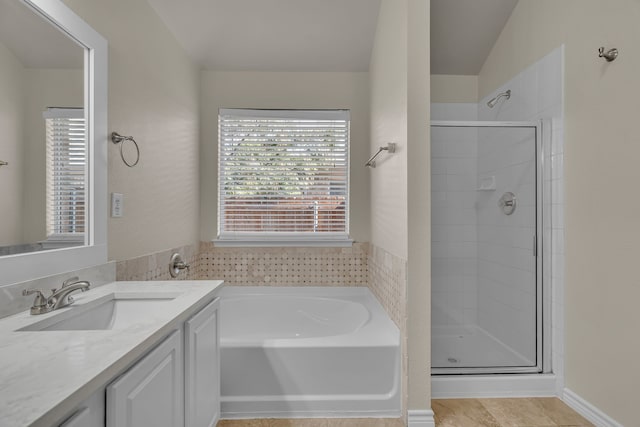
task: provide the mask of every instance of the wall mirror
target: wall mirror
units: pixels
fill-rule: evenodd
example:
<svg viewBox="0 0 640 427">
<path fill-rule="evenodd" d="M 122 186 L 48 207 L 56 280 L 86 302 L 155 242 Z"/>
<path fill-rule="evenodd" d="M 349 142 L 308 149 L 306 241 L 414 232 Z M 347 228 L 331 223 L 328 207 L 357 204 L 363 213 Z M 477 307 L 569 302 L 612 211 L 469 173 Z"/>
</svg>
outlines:
<svg viewBox="0 0 640 427">
<path fill-rule="evenodd" d="M 106 262 L 106 176 L 107 42 L 85 22 L 58 0 L 0 0 L 0 136 L 0 277 L 0 285 L 81 268 Z"/>
</svg>

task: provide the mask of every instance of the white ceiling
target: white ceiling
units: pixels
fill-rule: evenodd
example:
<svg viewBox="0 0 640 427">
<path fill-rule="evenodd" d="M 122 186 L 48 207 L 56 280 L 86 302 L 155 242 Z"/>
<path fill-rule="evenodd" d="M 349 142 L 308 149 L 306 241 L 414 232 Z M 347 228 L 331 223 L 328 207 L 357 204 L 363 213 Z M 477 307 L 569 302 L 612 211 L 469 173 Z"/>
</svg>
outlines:
<svg viewBox="0 0 640 427">
<path fill-rule="evenodd" d="M 368 71 L 380 4 L 379 0 L 148 0 L 178 41 L 203 68 L 217 70 L 286 71 Z M 431 0 L 431 58 L 432 74 L 477 75 L 518 0 Z"/>
<path fill-rule="evenodd" d="M 179 42 L 203 68 L 218 70 L 284 71 L 368 71 L 380 2 L 379 0 L 147 0 Z"/>
<path fill-rule="evenodd" d="M 519 0 L 431 0 L 431 74 L 438 74 L 475 75 L 479 74 L 480 70 L 518 1 Z"/>
<path fill-rule="evenodd" d="M 22 3 L 15 0 L 0 0 L 0 42 L 11 51 L 26 68 L 82 68 L 84 61 L 84 49 L 54 26 Z"/>
</svg>

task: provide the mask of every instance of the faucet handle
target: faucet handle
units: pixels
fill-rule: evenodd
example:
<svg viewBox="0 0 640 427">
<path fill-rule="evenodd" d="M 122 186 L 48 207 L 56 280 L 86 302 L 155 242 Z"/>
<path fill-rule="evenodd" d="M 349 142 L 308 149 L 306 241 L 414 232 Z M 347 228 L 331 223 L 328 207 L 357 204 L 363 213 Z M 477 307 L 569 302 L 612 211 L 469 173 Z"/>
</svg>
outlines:
<svg viewBox="0 0 640 427">
<path fill-rule="evenodd" d="M 42 307 L 46 306 L 48 302 L 46 297 L 43 295 L 42 290 L 36 289 L 25 289 L 22 293 L 23 296 L 27 296 L 35 293 L 37 294 L 34 301 L 33 306 L 36 307 Z"/>
<path fill-rule="evenodd" d="M 79 277 L 77 276 L 75 276 L 65 280 L 62 285 L 62 288 L 64 288 L 73 284 L 79 281 Z"/>
<path fill-rule="evenodd" d="M 174 253 L 171 257 L 170 262 L 169 269 L 171 277 L 175 278 L 184 270 L 190 271 L 190 265 L 184 261 L 179 253 Z"/>
</svg>

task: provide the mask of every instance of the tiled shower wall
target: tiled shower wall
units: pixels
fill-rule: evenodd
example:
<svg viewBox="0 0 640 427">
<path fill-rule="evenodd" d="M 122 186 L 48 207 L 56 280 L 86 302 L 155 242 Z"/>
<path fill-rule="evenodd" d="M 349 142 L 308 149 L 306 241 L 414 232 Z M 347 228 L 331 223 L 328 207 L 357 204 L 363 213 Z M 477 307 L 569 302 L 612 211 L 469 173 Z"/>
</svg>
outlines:
<svg viewBox="0 0 640 427">
<path fill-rule="evenodd" d="M 543 244 L 538 246 L 543 252 L 543 295 L 547 305 L 552 307 L 544 313 L 543 336 L 552 338 L 551 348 L 553 371 L 562 378 L 564 346 L 563 336 L 564 244 L 564 179 L 564 155 L 563 106 L 564 46 L 555 49 L 480 101 L 478 114 L 480 120 L 516 121 L 521 120 L 531 121 L 544 120 L 543 139 L 544 168 L 543 185 Z M 500 103 L 493 109 L 486 108 L 486 102 L 496 94 L 509 89 L 513 90 L 511 100 Z M 499 299 L 501 295 L 495 294 L 487 297 Z M 517 328 L 513 328 L 512 334 L 517 334 Z M 480 303 L 479 312 L 485 309 Z M 506 322 L 517 322 L 515 318 Z M 502 275 L 509 273 L 503 270 Z M 519 339 L 514 335 L 513 340 Z"/>
<path fill-rule="evenodd" d="M 535 128 L 488 128 L 478 130 L 478 181 L 491 178 L 496 190 L 478 191 L 477 207 L 478 255 L 478 285 L 477 290 L 478 312 L 478 326 L 509 347 L 531 363 L 536 363 L 536 265 L 532 243 L 536 232 L 536 149 Z M 505 192 L 515 193 L 517 208 L 508 216 L 497 203 Z"/>
<path fill-rule="evenodd" d="M 496 176 L 497 191 L 477 191 L 478 222 L 476 226 L 478 247 L 477 288 L 468 287 L 467 301 L 457 297 L 456 286 L 447 285 L 454 260 L 463 256 L 464 247 L 450 245 L 442 249 L 440 244 L 460 239 L 464 224 L 452 233 L 446 231 L 447 208 L 455 206 L 448 201 L 449 195 L 436 194 L 442 189 L 447 189 L 448 174 L 446 159 L 452 155 L 439 146 L 436 138 L 432 138 L 432 146 L 435 152 L 432 156 L 433 206 L 432 222 L 433 250 L 432 271 L 433 307 L 432 318 L 434 327 L 452 322 L 461 315 L 460 309 L 476 300 L 478 320 L 477 324 L 502 341 L 522 353 L 530 352 L 521 344 L 525 335 L 521 331 L 534 325 L 535 314 L 531 289 L 521 289 L 513 285 L 532 281 L 532 230 L 523 224 L 533 223 L 532 214 L 532 187 L 524 188 L 523 173 L 534 164 L 523 159 L 516 145 L 532 147 L 520 136 L 507 134 L 514 131 L 505 130 L 502 134 L 483 129 L 475 138 L 477 156 L 477 182 L 481 187 L 487 177 Z M 544 172 L 543 177 L 543 244 L 537 247 L 543 254 L 543 294 L 547 310 L 544 311 L 543 337 L 552 337 L 552 343 L 546 342 L 545 351 L 550 349 L 554 372 L 562 378 L 563 340 L 564 210 L 563 89 L 564 61 L 564 47 L 559 47 L 488 95 L 477 104 L 432 104 L 432 120 L 533 121 L 544 120 L 543 133 Z M 514 191 L 519 202 L 518 213 L 510 218 L 511 222 L 497 212 L 496 201 L 504 191 Z M 512 89 L 512 98 L 499 103 L 491 110 L 485 103 L 495 95 L 508 89 Z M 513 225 L 515 233 L 509 233 L 509 241 L 500 241 L 499 227 Z M 491 153 L 491 142 L 511 140 L 514 151 L 498 147 Z M 465 275 L 465 266 L 458 264 L 456 269 L 460 275 Z M 474 138 L 469 137 L 471 155 Z M 472 312 L 468 311 L 467 320 L 473 319 Z M 453 314 L 442 314 L 446 309 Z M 521 279 L 513 279 L 518 275 L 523 275 Z M 468 264 L 467 271 L 473 268 Z"/>
<path fill-rule="evenodd" d="M 478 144 L 476 128 L 455 128 L 431 127 L 431 170 L 432 186 L 431 190 L 432 210 L 431 222 L 432 236 L 432 326 L 434 330 L 444 333 L 453 333 L 452 328 L 475 325 L 477 321 L 477 233 L 476 225 L 477 163 Z M 433 103 L 432 108 L 432 120 L 477 120 L 477 104 L 443 104 Z"/>
<path fill-rule="evenodd" d="M 474 128 L 437 128 L 433 127 L 431 140 L 432 154 L 432 321 L 433 327 L 443 327 L 471 325 L 476 323 L 477 253 L 476 206 L 477 181 L 476 177 L 477 165 L 477 136 Z"/>
</svg>

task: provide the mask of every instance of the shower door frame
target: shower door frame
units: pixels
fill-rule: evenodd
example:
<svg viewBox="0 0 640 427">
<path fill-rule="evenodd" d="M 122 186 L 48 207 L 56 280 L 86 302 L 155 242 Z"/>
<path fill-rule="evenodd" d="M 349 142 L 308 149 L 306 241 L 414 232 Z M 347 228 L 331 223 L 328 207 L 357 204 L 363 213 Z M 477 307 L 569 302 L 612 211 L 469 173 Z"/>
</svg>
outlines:
<svg viewBox="0 0 640 427">
<path fill-rule="evenodd" d="M 536 259 L 536 362 L 535 366 L 511 367 L 498 366 L 486 367 L 461 367 L 431 368 L 432 375 L 506 374 L 523 374 L 542 373 L 550 371 L 551 354 L 550 347 L 550 337 L 544 337 L 543 320 L 548 321 L 547 311 L 551 312 L 549 307 L 544 308 L 543 267 L 545 253 L 543 240 L 544 230 L 543 206 L 544 162 L 545 157 L 543 137 L 546 125 L 544 120 L 532 121 L 470 121 L 432 120 L 429 127 L 450 128 L 523 128 L 535 130 L 535 154 L 534 159 L 536 163 L 535 191 L 536 195 L 536 221 L 535 232 L 532 244 L 532 250 Z"/>
</svg>

